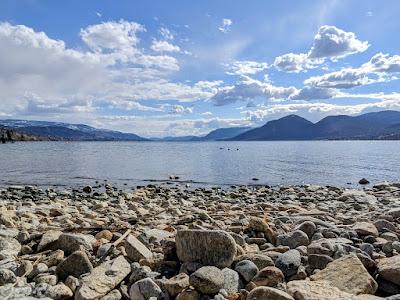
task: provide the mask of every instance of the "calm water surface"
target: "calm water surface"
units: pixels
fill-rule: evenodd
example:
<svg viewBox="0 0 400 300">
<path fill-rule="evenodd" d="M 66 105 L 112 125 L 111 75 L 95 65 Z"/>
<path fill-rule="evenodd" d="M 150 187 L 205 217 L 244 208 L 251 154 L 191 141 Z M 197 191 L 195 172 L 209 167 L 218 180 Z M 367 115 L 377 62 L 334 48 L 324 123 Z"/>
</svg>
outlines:
<svg viewBox="0 0 400 300">
<path fill-rule="evenodd" d="M 92 184 L 97 180 L 108 180 L 115 184 L 127 184 L 131 186 L 145 183 L 149 180 L 166 180 L 171 174 L 179 176 L 181 180 L 193 181 L 202 184 L 220 185 L 225 184 L 246 184 L 255 183 L 252 178 L 259 178 L 258 184 L 297 184 L 308 183 L 344 186 L 348 183 L 356 183 L 361 177 L 366 177 L 373 183 L 400 180 L 400 141 L 305 141 L 303 142 L 152 142 L 31 142 L 0 145 L 0 185 L 13 184 L 62 185 L 75 185 Z"/>
</svg>

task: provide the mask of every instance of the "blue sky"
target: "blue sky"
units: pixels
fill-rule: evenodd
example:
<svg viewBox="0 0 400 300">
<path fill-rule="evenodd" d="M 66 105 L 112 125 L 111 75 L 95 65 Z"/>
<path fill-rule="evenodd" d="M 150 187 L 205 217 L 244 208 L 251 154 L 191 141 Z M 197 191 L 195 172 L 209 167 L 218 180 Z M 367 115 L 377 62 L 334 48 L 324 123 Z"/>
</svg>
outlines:
<svg viewBox="0 0 400 300">
<path fill-rule="evenodd" d="M 400 41 L 397 37 L 400 27 L 397 14 L 400 9 L 400 1 L 356 1 L 125 1 L 84 1 L 2 0 L 0 4 L 0 117 L 75 122 L 152 136 L 203 134 L 215 128 L 235 126 L 259 126 L 270 120 L 294 113 L 316 121 L 328 115 L 341 114 L 356 114 L 387 109 L 400 109 L 399 77 L 400 73 Z"/>
</svg>

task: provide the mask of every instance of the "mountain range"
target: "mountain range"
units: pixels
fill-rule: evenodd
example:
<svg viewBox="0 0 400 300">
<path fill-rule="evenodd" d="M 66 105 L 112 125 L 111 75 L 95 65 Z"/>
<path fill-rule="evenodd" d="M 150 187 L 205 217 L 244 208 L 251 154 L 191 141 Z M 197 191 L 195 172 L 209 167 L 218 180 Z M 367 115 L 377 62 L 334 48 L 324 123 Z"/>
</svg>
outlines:
<svg viewBox="0 0 400 300">
<path fill-rule="evenodd" d="M 103 129 L 99 129 L 83 124 L 72 124 L 56 122 L 17 120 L 0 120 L 0 128 L 12 130 L 16 140 L 50 140 L 73 141 L 183 141 L 211 141 L 224 140 L 241 141 L 296 140 L 400 140 L 400 111 L 385 111 L 368 113 L 357 116 L 338 115 L 326 117 L 315 123 L 296 115 L 289 115 L 279 119 L 270 121 L 258 128 L 240 127 L 221 128 L 214 130 L 203 136 L 187 136 L 169 137 L 149 139 L 141 137 L 135 134 Z"/>
<path fill-rule="evenodd" d="M 275 120 L 267 122 L 264 126 L 249 130 L 230 139 L 231 140 L 249 141 L 254 140 L 353 140 L 400 139 L 400 112 L 396 111 L 382 111 L 363 114 L 358 116 L 348 116 L 344 115 L 330 116 L 324 118 L 318 122 L 314 123 L 296 115 L 291 115 Z"/>
</svg>

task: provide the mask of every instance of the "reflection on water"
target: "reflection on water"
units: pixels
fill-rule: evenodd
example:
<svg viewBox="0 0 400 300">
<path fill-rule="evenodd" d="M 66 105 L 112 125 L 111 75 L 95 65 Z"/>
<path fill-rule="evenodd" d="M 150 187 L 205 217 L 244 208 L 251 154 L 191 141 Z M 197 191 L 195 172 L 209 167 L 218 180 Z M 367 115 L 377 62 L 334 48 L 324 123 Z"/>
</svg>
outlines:
<svg viewBox="0 0 400 300">
<path fill-rule="evenodd" d="M 250 184 L 254 177 L 259 178 L 258 184 L 296 184 L 309 183 L 345 186 L 348 182 L 355 183 L 362 177 L 368 178 L 371 182 L 396 181 L 400 180 L 400 141 L 315 141 L 273 142 L 115 142 L 37 142 L 0 145 L 0 184 L 76 185 L 91 183 L 97 180 L 107 179 L 116 184 L 128 183 L 129 185 L 142 184 L 147 180 L 166 180 L 171 174 L 179 176 L 183 180 L 199 182 L 205 184 Z"/>
</svg>

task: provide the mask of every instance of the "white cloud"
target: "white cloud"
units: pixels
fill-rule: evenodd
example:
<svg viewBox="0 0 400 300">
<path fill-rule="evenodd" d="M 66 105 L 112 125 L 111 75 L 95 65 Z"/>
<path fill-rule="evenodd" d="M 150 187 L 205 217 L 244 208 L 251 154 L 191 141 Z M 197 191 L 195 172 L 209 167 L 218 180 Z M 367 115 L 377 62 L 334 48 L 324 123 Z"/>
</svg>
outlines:
<svg viewBox="0 0 400 300">
<path fill-rule="evenodd" d="M 325 25 L 320 27 L 318 32 L 314 38 L 313 44 L 308 53 L 298 53 L 300 54 L 290 53 L 276 57 L 274 64 L 277 70 L 296 73 L 304 72 L 317 66 L 323 63 L 328 59 L 335 60 L 345 57 L 349 55 L 366 51 L 369 46 L 368 42 L 359 40 L 353 32 L 347 32 L 334 26 Z"/>
<path fill-rule="evenodd" d="M 82 37 L 91 46 L 90 51 L 75 50 L 68 48 L 63 41 L 52 39 L 42 32 L 36 32 L 31 28 L 21 25 L 12 25 L 8 23 L 0 23 L 0 104 L 0 110 L 8 114 L 32 111 L 47 113 L 57 113 L 82 112 L 95 109 L 105 101 L 117 101 L 120 108 L 133 109 L 143 109 L 136 104 L 129 104 L 130 101 L 145 100 L 168 100 L 191 101 L 208 98 L 213 95 L 212 88 L 203 86 L 204 82 L 190 85 L 170 81 L 169 74 L 179 70 L 179 63 L 175 57 L 164 55 L 148 55 L 144 49 L 138 48 L 139 39 L 136 35 L 142 26 L 120 20 L 120 22 L 109 22 L 91 26 L 81 31 Z M 67 109 L 69 104 L 77 101 L 83 103 L 72 109 Z M 124 101 L 129 103 L 122 106 Z"/>
<path fill-rule="evenodd" d="M 323 25 L 319 30 L 316 36 L 315 36 L 313 45 L 308 54 L 309 58 L 314 59 L 328 58 L 335 59 L 347 56 L 355 53 L 359 53 L 363 52 L 367 50 L 369 46 L 368 42 L 359 40 L 353 32 L 347 32 L 334 26 Z"/>
<path fill-rule="evenodd" d="M 226 74 L 231 75 L 252 75 L 267 69 L 268 68 L 268 64 L 267 63 L 252 61 L 236 61 L 232 63 L 227 65 L 229 71 L 226 72 Z"/>
<path fill-rule="evenodd" d="M 164 109 L 170 114 L 177 115 L 189 114 L 193 113 L 193 108 L 189 107 L 185 107 L 181 105 L 163 105 Z"/>
<path fill-rule="evenodd" d="M 397 78 L 392 75 L 400 72 L 400 56 L 398 55 L 390 56 L 387 54 L 378 53 L 371 58 L 370 61 L 357 68 L 345 68 L 341 70 L 325 74 L 324 75 L 311 77 L 303 82 L 306 84 L 317 87 L 345 89 L 379 82 L 386 82 Z"/>
<path fill-rule="evenodd" d="M 174 39 L 174 35 L 172 33 L 168 28 L 162 27 L 159 30 L 159 34 L 165 39 L 169 40 L 173 40 Z"/>
<path fill-rule="evenodd" d="M 180 52 L 180 47 L 172 44 L 166 41 L 161 41 L 153 40 L 151 47 L 152 50 L 158 52 Z"/>
<path fill-rule="evenodd" d="M 236 83 L 232 86 L 221 87 L 215 95 L 211 99 L 216 106 L 221 106 L 237 102 L 238 101 L 250 101 L 254 99 L 260 98 L 264 100 L 273 100 L 286 99 L 298 90 L 294 87 L 283 87 L 275 86 L 267 82 L 263 82 L 249 78 L 250 77 L 246 77 L 240 81 Z"/>
<path fill-rule="evenodd" d="M 334 89 L 327 88 L 309 87 L 308 88 L 307 86 L 303 88 L 290 95 L 289 99 L 294 100 L 303 100 L 307 101 L 318 100 L 329 99 L 333 98 L 338 95 L 338 91 Z"/>
<path fill-rule="evenodd" d="M 274 62 L 274 66 L 280 71 L 283 71 L 297 73 L 305 71 L 309 69 L 315 68 L 316 66 L 315 62 L 314 61 L 309 59 L 307 54 L 301 53 L 299 54 L 289 53 L 284 55 L 276 57 Z"/>
<path fill-rule="evenodd" d="M 112 50 L 119 49 L 130 49 L 134 46 L 139 42 L 137 35 L 137 33 L 146 30 L 143 26 L 137 23 L 133 22 L 128 22 L 122 20 L 118 22 L 105 22 L 105 23 L 88 26 L 87 28 L 81 30 L 80 34 L 83 41 L 92 49 L 96 51 Z"/>
<path fill-rule="evenodd" d="M 233 23 L 234 22 L 230 19 L 224 18 L 221 23 L 221 26 L 217 29 L 220 31 L 224 33 L 225 33 L 229 32 Z"/>
</svg>

